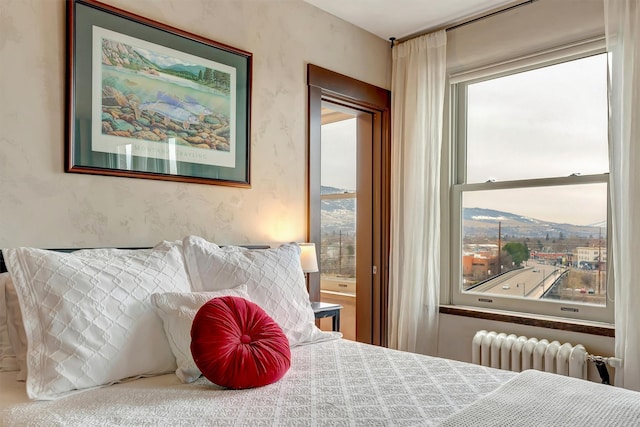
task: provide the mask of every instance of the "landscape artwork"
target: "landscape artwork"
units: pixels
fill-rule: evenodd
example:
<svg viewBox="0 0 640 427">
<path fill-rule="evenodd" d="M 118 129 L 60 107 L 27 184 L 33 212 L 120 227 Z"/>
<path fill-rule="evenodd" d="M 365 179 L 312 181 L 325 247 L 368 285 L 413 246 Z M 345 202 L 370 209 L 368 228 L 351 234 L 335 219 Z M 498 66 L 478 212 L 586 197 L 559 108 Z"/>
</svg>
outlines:
<svg viewBox="0 0 640 427">
<path fill-rule="evenodd" d="M 121 155 L 118 168 L 127 169 L 132 156 L 166 160 L 174 171 L 176 161 L 233 168 L 236 157 L 235 117 L 236 105 L 236 70 L 232 67 L 102 28 L 93 25 L 92 79 L 92 151 Z"/>
</svg>

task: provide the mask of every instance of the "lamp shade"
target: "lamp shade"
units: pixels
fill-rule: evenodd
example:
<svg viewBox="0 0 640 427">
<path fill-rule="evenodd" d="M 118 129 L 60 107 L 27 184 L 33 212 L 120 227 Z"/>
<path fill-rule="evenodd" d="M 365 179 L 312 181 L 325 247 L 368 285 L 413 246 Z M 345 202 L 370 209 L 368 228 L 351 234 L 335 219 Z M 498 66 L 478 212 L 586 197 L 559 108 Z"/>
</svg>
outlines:
<svg viewBox="0 0 640 427">
<path fill-rule="evenodd" d="M 300 257 L 302 269 L 304 273 L 319 272 L 316 253 L 315 243 L 299 243 L 301 250 L 301 255 Z"/>
</svg>

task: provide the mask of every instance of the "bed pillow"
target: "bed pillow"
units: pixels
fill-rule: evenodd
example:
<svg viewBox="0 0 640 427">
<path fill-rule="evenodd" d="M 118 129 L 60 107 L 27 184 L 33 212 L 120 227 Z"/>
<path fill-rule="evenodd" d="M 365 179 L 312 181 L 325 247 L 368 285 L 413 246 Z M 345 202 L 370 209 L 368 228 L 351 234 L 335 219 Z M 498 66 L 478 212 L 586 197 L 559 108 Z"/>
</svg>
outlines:
<svg viewBox="0 0 640 427">
<path fill-rule="evenodd" d="M 235 287 L 246 283 L 251 301 L 263 308 L 279 325 L 287 336 L 291 348 L 297 345 L 341 337 L 340 333 L 322 332 L 315 324 L 315 319 L 300 262 L 300 247 L 295 243 L 283 245 L 277 248 L 252 250 L 235 246 L 220 247 L 198 236 L 188 236 L 183 241 L 183 246 L 186 266 L 194 291 L 211 291 Z"/>
<path fill-rule="evenodd" d="M 7 300 L 7 287 L 12 286 L 11 279 L 9 273 L 0 273 L 0 371 L 2 372 L 19 370 L 15 351 L 11 339 L 9 331 L 9 311 L 14 308 L 9 305 L 13 303 Z"/>
<path fill-rule="evenodd" d="M 195 316 L 191 331 L 191 351 L 196 364 L 206 378 L 217 385 L 233 389 L 244 389 L 264 386 L 278 381 L 289 369 L 291 362 L 291 356 L 287 337 L 275 321 L 269 317 L 267 313 L 257 305 L 243 298 L 228 296 L 213 299 L 202 306 Z"/>
<path fill-rule="evenodd" d="M 4 249 L 5 258 L 19 299 L 28 346 L 26 358 L 27 369 L 26 392 L 31 399 L 52 400 L 77 391 L 113 383 L 129 377 L 148 376 L 176 371 L 175 359 L 163 330 L 162 321 L 156 313 L 150 298 L 151 294 L 161 292 L 186 292 L 190 287 L 179 246 L 164 242 L 152 249 L 138 250 L 101 249 L 75 252 L 70 254 L 31 248 Z"/>
<path fill-rule="evenodd" d="M 7 330 L 12 349 L 15 355 L 17 368 L 18 372 L 16 378 L 17 381 L 25 381 L 27 373 L 26 357 L 27 351 L 27 341 L 18 296 L 14 286 L 12 280 L 8 280 L 5 285 L 5 292 L 7 315 Z"/>
<path fill-rule="evenodd" d="M 194 362 L 190 349 L 191 340 L 190 333 L 193 320 L 198 310 L 207 302 L 214 298 L 224 296 L 237 296 L 249 299 L 246 286 L 242 285 L 236 288 L 211 292 L 197 292 L 152 294 L 152 300 L 159 315 L 163 320 L 164 330 L 176 360 L 177 366 L 175 373 L 183 383 L 193 382 L 201 376 L 201 372 Z"/>
</svg>

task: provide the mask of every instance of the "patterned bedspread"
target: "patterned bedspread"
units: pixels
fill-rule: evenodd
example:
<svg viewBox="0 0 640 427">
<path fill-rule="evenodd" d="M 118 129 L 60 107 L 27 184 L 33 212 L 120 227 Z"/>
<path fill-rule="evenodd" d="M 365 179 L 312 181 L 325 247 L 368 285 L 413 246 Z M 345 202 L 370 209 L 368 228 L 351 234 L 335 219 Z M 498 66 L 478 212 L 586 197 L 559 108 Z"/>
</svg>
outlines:
<svg viewBox="0 0 640 427">
<path fill-rule="evenodd" d="M 640 393 L 633 391 L 560 375 L 532 370 L 527 370 L 516 376 L 493 392 L 445 420 L 440 426 L 445 427 L 482 427 L 505 426 L 531 427 L 548 426 L 579 427 L 625 427 L 640 426 Z"/>
<path fill-rule="evenodd" d="M 491 392 L 517 374 L 460 362 L 397 351 L 340 339 L 299 347 L 292 349 L 292 366 L 288 373 L 277 383 L 262 388 L 235 391 L 222 389 L 202 378 L 193 384 L 181 384 L 174 374 L 136 380 L 80 393 L 60 400 L 20 403 L 4 408 L 0 414 L 0 425 L 23 426 L 228 426 L 320 426 L 433 425 Z"/>
</svg>

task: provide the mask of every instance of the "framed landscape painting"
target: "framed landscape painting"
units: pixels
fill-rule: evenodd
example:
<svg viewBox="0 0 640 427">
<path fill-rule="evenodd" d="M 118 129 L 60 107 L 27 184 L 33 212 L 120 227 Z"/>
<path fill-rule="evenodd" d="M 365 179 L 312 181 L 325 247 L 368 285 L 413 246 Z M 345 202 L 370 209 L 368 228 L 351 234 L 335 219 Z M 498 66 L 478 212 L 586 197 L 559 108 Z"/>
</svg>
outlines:
<svg viewBox="0 0 640 427">
<path fill-rule="evenodd" d="M 67 122 L 66 171 L 71 172 L 249 187 L 250 183 L 250 110 L 252 58 L 251 54 L 92 0 L 67 0 Z"/>
</svg>

